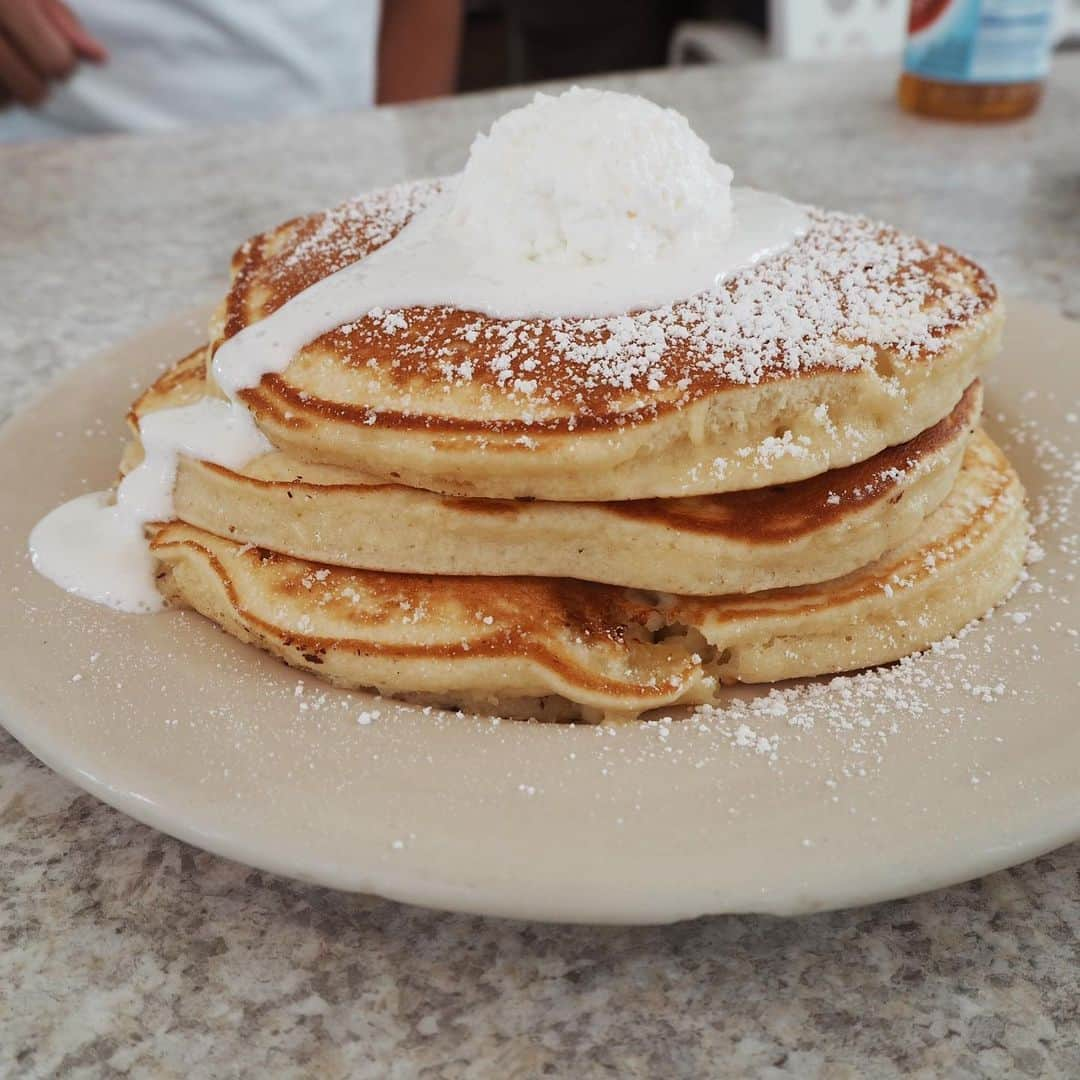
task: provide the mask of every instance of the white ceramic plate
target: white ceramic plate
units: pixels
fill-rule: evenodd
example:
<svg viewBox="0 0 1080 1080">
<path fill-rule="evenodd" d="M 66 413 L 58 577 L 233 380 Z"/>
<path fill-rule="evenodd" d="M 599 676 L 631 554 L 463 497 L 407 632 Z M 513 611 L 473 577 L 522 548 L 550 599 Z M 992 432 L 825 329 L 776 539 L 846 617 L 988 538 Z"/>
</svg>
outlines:
<svg viewBox="0 0 1080 1080">
<path fill-rule="evenodd" d="M 725 710 L 706 720 L 597 729 L 502 722 L 420 710 L 326 687 L 239 643 L 193 614 L 121 617 L 64 594 L 34 573 L 24 550 L 34 520 L 56 503 L 114 478 L 127 404 L 156 371 L 200 341 L 205 311 L 174 320 L 65 377 L 0 433 L 4 519 L 0 532 L 0 709 L 5 726 L 41 761 L 133 817 L 211 851 L 296 878 L 447 909 L 539 919 L 598 922 L 658 922 L 732 910 L 800 913 L 910 894 L 989 872 L 1080 837 L 1080 610 L 1079 565 L 1080 328 L 1046 309 L 1017 305 L 1011 315 L 1007 347 L 988 384 L 988 426 L 1012 456 L 1044 521 L 1038 535 L 1046 554 L 1012 600 L 953 646 L 888 671 L 785 691 L 741 690 Z"/>
</svg>

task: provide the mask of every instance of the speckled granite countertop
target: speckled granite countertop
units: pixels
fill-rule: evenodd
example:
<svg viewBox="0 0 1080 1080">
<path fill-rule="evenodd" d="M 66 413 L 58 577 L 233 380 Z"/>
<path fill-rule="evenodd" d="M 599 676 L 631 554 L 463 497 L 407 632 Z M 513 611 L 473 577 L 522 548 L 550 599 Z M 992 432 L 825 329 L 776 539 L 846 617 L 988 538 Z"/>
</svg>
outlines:
<svg viewBox="0 0 1080 1080">
<path fill-rule="evenodd" d="M 0 1074 L 12 1075 L 520 1077 L 543 1076 L 1079 1076 L 1080 1063 L 1080 845 L 989 878 L 908 901 L 784 921 L 763 917 L 710 918 L 662 929 L 560 928 L 437 914 L 282 880 L 209 856 L 131 821 L 50 773 L 0 732 Z M 255 230 L 367 187 L 459 167 L 471 134 L 527 95 L 519 91 L 257 129 L 140 139 L 116 138 L 0 150 L 0 419 L 51 376 L 180 308 L 215 296 L 231 249 Z M 612 80 L 682 110 L 743 180 L 830 206 L 868 211 L 964 249 L 988 266 L 1007 291 L 1049 301 L 1080 317 L 1080 58 L 1059 58 L 1046 105 L 1034 119 L 1008 128 L 971 128 L 922 122 L 899 114 L 891 103 L 892 71 L 868 64 L 701 69 Z"/>
</svg>

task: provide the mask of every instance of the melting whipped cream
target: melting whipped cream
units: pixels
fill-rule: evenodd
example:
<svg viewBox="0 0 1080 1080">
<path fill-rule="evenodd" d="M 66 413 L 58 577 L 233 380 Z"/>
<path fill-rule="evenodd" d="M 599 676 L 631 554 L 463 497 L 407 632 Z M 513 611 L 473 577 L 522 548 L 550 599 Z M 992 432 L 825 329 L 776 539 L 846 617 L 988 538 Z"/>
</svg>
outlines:
<svg viewBox="0 0 1080 1080">
<path fill-rule="evenodd" d="M 108 492 L 92 492 L 68 501 L 45 516 L 32 530 L 29 543 L 33 564 L 38 571 L 68 591 L 123 612 L 142 613 L 160 610 L 164 603 L 154 583 L 154 561 L 145 538 L 145 525 L 174 518 L 173 493 L 180 454 L 235 469 L 273 448 L 242 405 L 208 398 L 191 405 L 154 412 L 140 419 L 139 428 L 145 455 L 143 462 L 124 477 L 112 502 Z"/>
<path fill-rule="evenodd" d="M 271 448 L 238 397 L 243 389 L 257 385 L 265 374 L 284 371 L 298 351 L 322 334 L 378 309 L 447 305 L 500 318 L 601 316 L 657 307 L 713 289 L 732 274 L 790 245 L 808 226 L 807 210 L 779 196 L 731 186 L 732 169 L 716 162 L 682 116 L 636 96 L 578 88 L 556 97 L 538 94 L 530 105 L 507 114 L 475 140 L 464 172 L 383 247 L 313 285 L 218 347 L 211 373 L 229 401 L 206 400 L 195 405 L 150 414 L 139 423 L 147 458 L 122 481 L 113 504 L 103 492 L 82 496 L 47 515 L 31 532 L 30 547 L 35 567 L 65 589 L 122 611 L 139 612 L 160 608 L 144 525 L 174 517 L 173 492 L 179 454 L 237 469 Z"/>
</svg>

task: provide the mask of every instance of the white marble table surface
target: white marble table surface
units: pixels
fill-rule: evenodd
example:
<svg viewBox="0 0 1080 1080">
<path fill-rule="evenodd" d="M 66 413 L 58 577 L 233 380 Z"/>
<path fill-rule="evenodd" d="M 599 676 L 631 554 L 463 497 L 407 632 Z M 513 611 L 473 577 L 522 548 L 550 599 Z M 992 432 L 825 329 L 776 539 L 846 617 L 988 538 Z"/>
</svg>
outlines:
<svg viewBox="0 0 1080 1080">
<path fill-rule="evenodd" d="M 609 1076 L 1080 1076 L 1080 844 L 973 883 L 905 901 L 784 921 L 762 917 L 717 917 L 665 928 L 619 929 L 551 927 L 439 914 L 281 880 L 216 858 L 137 824 L 54 776 L 0 731 L 0 1075 L 572 1077 Z M 223 132 L 75 141 L 0 150 L 0 420 L 51 377 L 154 321 L 217 294 L 231 249 L 254 231 L 370 186 L 459 168 L 472 134 L 529 93 L 513 90 L 432 104 Z M 760 65 L 619 77 L 609 82 L 678 107 L 743 180 L 829 206 L 864 210 L 962 248 L 987 266 L 1010 294 L 1041 298 L 1080 318 L 1080 57 L 1061 57 L 1043 109 L 1030 121 L 1002 127 L 968 127 L 920 121 L 895 110 L 890 64 Z"/>
</svg>

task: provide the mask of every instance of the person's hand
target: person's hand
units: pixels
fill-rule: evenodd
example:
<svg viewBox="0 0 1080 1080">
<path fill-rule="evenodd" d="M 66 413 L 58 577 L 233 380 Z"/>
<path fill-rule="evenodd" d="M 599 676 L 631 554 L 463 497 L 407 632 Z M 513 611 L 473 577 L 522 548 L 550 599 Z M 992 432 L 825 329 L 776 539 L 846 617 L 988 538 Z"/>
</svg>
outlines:
<svg viewBox="0 0 1080 1080">
<path fill-rule="evenodd" d="M 68 77 L 82 60 L 101 62 L 108 58 L 104 46 L 87 32 L 71 9 L 59 0 L 0 0 L 0 102 L 7 95 L 28 106 L 39 105 L 47 96 L 50 83 Z"/>
</svg>

